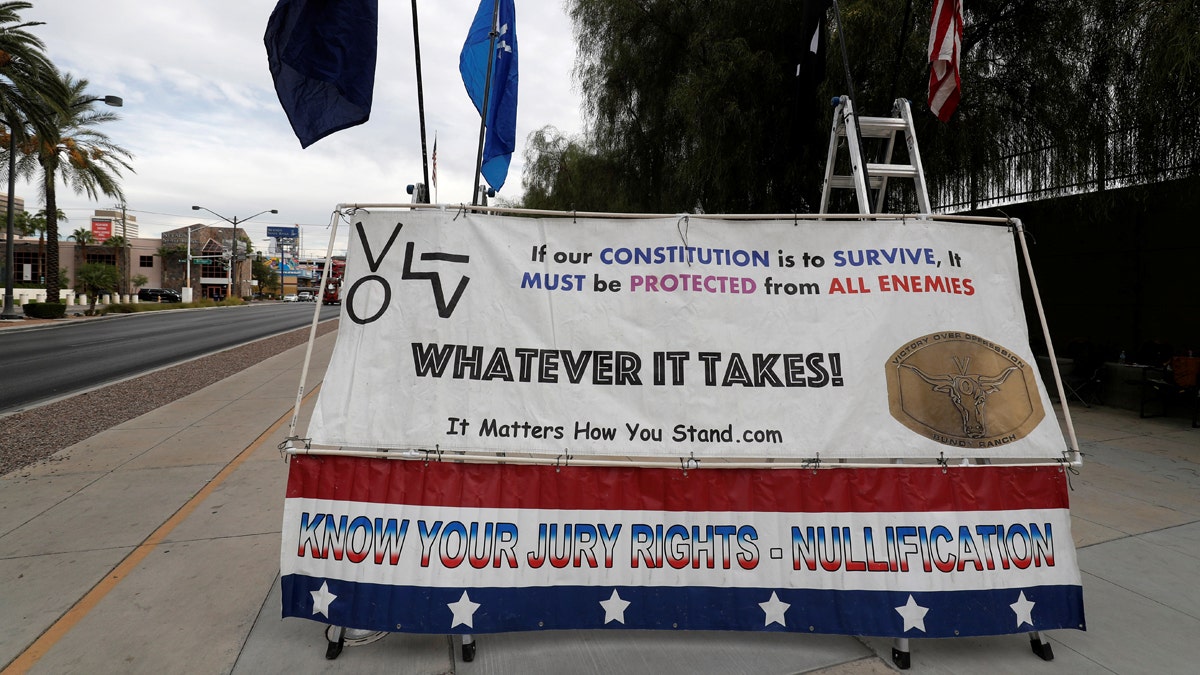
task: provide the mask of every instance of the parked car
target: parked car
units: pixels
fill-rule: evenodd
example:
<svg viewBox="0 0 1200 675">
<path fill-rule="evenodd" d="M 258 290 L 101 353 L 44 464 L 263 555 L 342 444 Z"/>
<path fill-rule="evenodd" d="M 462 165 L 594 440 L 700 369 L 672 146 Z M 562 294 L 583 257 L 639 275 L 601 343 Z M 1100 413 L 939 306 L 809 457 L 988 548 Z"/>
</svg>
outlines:
<svg viewBox="0 0 1200 675">
<path fill-rule="evenodd" d="M 288 294 L 283 297 L 283 302 L 297 302 L 299 297 L 295 294 Z"/>
<path fill-rule="evenodd" d="M 181 297 L 179 293 L 173 290 L 158 288 L 141 288 L 138 293 L 138 298 L 140 301 L 175 302 L 181 302 Z"/>
<path fill-rule="evenodd" d="M 298 294 L 298 301 L 305 302 L 316 302 L 316 297 L 314 293 L 310 291 L 300 291 Z"/>
</svg>

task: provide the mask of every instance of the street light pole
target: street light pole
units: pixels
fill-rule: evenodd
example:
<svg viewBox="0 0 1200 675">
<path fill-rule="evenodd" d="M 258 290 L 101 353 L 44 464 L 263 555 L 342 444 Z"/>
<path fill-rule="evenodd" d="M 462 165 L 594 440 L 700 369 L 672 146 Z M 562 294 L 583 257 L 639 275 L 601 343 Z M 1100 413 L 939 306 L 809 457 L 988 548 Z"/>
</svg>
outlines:
<svg viewBox="0 0 1200 675">
<path fill-rule="evenodd" d="M 8 164 L 8 193 L 6 208 L 6 232 L 5 263 L 5 287 L 3 309 L 0 313 L 0 319 L 20 319 L 23 314 L 17 313 L 13 304 L 14 268 L 15 261 L 14 248 L 14 222 L 15 178 L 16 162 L 15 158 L 16 148 L 16 137 L 10 125 L 10 136 Z"/>
<path fill-rule="evenodd" d="M 193 230 L 198 229 L 201 225 L 188 226 L 186 233 L 187 239 L 186 245 L 185 268 L 185 287 L 186 291 L 181 299 L 185 302 L 192 302 L 194 299 L 192 293 L 191 278 L 192 274 L 191 237 Z"/>
<path fill-rule="evenodd" d="M 131 262 L 130 258 L 131 244 L 127 234 L 128 230 L 126 221 L 127 213 L 127 206 L 123 200 L 120 205 L 121 211 L 121 234 L 123 245 L 124 287 L 124 292 L 127 296 L 132 294 L 131 283 Z"/>
<path fill-rule="evenodd" d="M 276 214 L 279 212 L 275 209 L 265 210 L 245 218 L 239 219 L 235 216 L 232 220 L 212 210 L 202 206 L 193 205 L 191 210 L 203 210 L 225 221 L 233 226 L 232 254 L 230 258 L 230 295 L 237 290 L 234 285 L 236 281 L 237 257 L 237 226 L 246 222 L 258 216 L 268 213 Z"/>
<path fill-rule="evenodd" d="M 226 298 L 233 298 L 236 292 L 240 296 L 240 290 L 237 286 L 237 252 L 238 246 L 237 233 L 238 217 L 234 216 L 232 222 L 233 226 L 231 240 L 232 249 L 229 263 L 230 283 L 230 287 Z"/>
</svg>

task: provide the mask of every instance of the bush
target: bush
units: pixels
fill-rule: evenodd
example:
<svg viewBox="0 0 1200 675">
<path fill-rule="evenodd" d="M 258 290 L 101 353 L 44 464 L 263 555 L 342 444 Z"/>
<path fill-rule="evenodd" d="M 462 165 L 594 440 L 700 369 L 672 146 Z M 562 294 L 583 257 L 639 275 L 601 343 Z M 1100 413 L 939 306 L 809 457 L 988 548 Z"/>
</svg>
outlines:
<svg viewBox="0 0 1200 675">
<path fill-rule="evenodd" d="M 57 319 L 66 317 L 66 303 L 41 303 L 35 302 L 23 305 L 23 309 L 26 316 L 30 318 L 45 319 Z"/>
<path fill-rule="evenodd" d="M 199 308 L 206 308 L 222 306 L 240 305 L 244 302 L 239 298 L 223 301 L 219 303 L 209 298 L 199 298 L 191 303 L 163 303 L 155 302 L 121 303 L 110 304 L 101 310 L 96 310 L 102 314 L 117 314 L 150 312 L 154 311 Z"/>
</svg>

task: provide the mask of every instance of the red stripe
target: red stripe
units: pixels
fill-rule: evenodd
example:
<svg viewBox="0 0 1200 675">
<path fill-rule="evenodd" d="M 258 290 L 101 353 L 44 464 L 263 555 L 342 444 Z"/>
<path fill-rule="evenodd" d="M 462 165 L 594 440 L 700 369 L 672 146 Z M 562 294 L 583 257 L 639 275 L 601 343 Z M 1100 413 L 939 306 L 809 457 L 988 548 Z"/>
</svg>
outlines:
<svg viewBox="0 0 1200 675">
<path fill-rule="evenodd" d="M 960 43 L 963 30 L 963 19 L 961 13 L 961 2 L 957 0 L 934 0 L 928 59 L 931 63 L 928 96 L 928 103 L 932 112 L 943 122 L 948 121 L 959 103 L 961 83 L 959 73 L 959 55 L 957 46 L 948 59 L 946 72 L 941 79 L 936 77 L 932 64 L 939 56 L 942 44 L 949 38 L 952 30 Z"/>
<path fill-rule="evenodd" d="M 567 467 L 430 462 L 329 456 L 296 456 L 291 459 L 287 497 L 328 500 L 474 508 L 519 508 L 572 510 L 824 512 L 914 512 L 1068 508 L 1065 474 L 1058 467 L 956 467 L 798 470 L 742 469 L 658 469 L 614 467 Z"/>
<path fill-rule="evenodd" d="M 933 29 L 936 37 L 933 42 L 934 46 L 940 46 L 951 26 L 956 13 L 955 11 L 956 0 L 935 0 L 932 10 Z M 930 56 L 934 56 L 931 52 Z"/>
</svg>

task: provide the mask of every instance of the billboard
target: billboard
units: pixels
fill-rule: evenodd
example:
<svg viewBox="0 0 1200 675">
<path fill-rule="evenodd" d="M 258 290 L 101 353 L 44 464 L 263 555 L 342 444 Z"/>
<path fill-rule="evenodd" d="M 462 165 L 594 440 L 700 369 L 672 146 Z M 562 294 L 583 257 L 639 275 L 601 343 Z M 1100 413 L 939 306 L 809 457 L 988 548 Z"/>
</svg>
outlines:
<svg viewBox="0 0 1200 675">
<path fill-rule="evenodd" d="M 271 226 L 267 226 L 267 236 L 271 238 L 284 239 L 295 239 L 299 237 L 299 227 Z"/>
<path fill-rule="evenodd" d="M 102 243 L 114 235 L 112 219 L 92 219 L 91 224 L 91 233 L 96 243 Z"/>
<path fill-rule="evenodd" d="M 812 458 L 1061 458 L 1067 450 L 1030 350 L 1011 234 L 1005 227 L 942 222 L 728 221 L 694 216 L 636 220 L 533 219 L 420 212 L 361 215 L 350 236 L 339 337 L 309 431 L 315 444 L 345 447 L 519 452 L 584 455 Z"/>
</svg>

